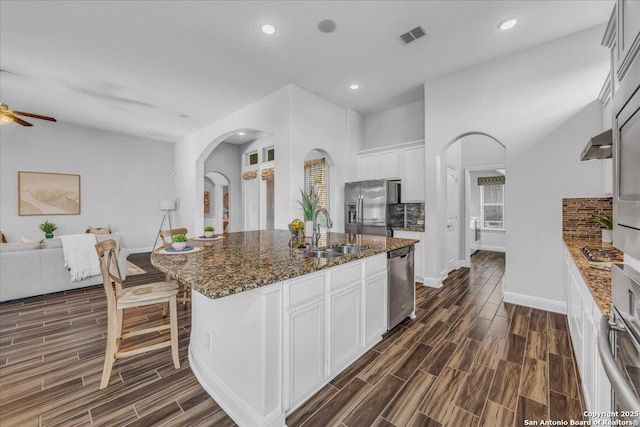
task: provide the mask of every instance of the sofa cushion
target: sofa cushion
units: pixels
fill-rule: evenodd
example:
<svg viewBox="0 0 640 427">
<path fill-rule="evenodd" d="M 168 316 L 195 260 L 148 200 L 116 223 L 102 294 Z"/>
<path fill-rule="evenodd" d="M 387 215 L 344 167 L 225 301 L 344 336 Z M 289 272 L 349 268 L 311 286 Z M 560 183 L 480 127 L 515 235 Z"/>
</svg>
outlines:
<svg viewBox="0 0 640 427">
<path fill-rule="evenodd" d="M 0 252 L 8 252 L 25 251 L 29 250 L 40 249 L 40 242 L 36 241 L 37 242 L 22 242 L 8 243 L 0 244 Z"/>
<path fill-rule="evenodd" d="M 57 238 L 53 238 L 49 239 L 45 239 L 43 248 L 45 249 L 62 248 L 62 240 L 61 240 Z"/>
</svg>

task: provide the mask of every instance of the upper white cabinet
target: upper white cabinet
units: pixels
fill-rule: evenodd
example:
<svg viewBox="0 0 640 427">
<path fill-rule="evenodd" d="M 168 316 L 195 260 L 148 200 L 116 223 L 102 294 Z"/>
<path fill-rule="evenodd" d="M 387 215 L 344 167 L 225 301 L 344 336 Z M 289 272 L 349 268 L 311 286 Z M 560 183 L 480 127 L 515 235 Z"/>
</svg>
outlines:
<svg viewBox="0 0 640 427">
<path fill-rule="evenodd" d="M 357 158 L 357 162 L 358 180 L 365 180 L 376 179 L 380 178 L 379 173 L 380 157 L 379 153 L 371 153 L 369 154 L 359 154 Z"/>
<path fill-rule="evenodd" d="M 406 203 L 424 203 L 425 181 L 425 150 L 423 141 L 411 143 L 360 152 L 357 157 L 357 180 L 398 178 L 402 179 L 401 202 Z"/>
<path fill-rule="evenodd" d="M 612 14 L 604 36 L 602 44 L 610 48 L 611 52 L 611 62 L 614 78 L 612 84 L 614 91 L 617 91 L 619 84 L 624 78 L 630 66 L 640 51 L 640 3 L 636 0 L 617 0 L 615 8 Z"/>
<path fill-rule="evenodd" d="M 640 50 L 640 3 L 636 0 L 617 0 L 617 45 L 618 53 L 615 64 L 616 72 L 619 81 L 622 81 L 629 67 Z"/>
<path fill-rule="evenodd" d="M 423 145 L 414 147 L 403 149 L 404 169 L 404 174 L 402 182 L 401 195 L 401 200 L 403 203 L 416 202 L 424 202 L 425 198 L 425 147 Z"/>
</svg>

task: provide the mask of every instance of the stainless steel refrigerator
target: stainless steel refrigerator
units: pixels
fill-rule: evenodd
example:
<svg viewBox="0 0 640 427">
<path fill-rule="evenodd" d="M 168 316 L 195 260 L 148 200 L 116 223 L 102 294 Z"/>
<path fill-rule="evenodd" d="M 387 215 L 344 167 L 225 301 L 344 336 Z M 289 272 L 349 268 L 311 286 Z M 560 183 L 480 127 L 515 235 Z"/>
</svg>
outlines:
<svg viewBox="0 0 640 427">
<path fill-rule="evenodd" d="M 345 233 L 385 236 L 391 236 L 391 212 L 392 206 L 400 203 L 401 180 L 369 180 L 367 181 L 345 183 Z"/>
</svg>

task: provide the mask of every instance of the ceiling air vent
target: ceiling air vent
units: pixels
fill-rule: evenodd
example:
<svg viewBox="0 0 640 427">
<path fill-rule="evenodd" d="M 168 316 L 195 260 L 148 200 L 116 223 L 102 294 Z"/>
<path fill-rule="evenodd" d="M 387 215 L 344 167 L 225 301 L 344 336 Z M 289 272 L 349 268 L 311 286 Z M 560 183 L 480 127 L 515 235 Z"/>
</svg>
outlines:
<svg viewBox="0 0 640 427">
<path fill-rule="evenodd" d="M 412 42 L 426 35 L 427 34 L 425 30 L 422 26 L 419 26 L 405 33 L 398 36 L 399 40 L 405 45 L 407 45 Z"/>
</svg>

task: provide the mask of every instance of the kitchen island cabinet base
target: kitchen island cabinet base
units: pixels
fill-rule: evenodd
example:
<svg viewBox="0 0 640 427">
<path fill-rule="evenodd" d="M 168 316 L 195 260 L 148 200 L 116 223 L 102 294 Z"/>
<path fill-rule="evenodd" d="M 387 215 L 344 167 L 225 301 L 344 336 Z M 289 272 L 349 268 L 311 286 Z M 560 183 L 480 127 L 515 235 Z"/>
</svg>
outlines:
<svg viewBox="0 0 640 427">
<path fill-rule="evenodd" d="M 285 418 L 382 339 L 382 335 L 386 332 L 387 294 L 386 254 L 382 254 L 223 298 L 211 299 L 194 290 L 192 300 L 192 324 L 189 360 L 194 374 L 203 387 L 239 426 L 285 426 Z"/>
</svg>

